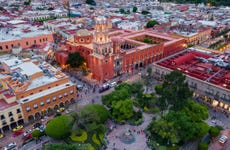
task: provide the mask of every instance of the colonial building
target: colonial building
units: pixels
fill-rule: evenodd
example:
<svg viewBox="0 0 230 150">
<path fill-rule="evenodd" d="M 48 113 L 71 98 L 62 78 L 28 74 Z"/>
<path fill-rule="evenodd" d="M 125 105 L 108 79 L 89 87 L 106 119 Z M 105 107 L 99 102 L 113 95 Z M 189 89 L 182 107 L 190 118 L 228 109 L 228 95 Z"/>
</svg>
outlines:
<svg viewBox="0 0 230 150">
<path fill-rule="evenodd" d="M 1 80 L 2 76 L 0 74 L 0 133 L 3 133 L 5 129 L 6 130 L 10 130 L 14 127 L 18 125 L 23 123 L 23 119 L 24 119 L 21 107 L 16 101 L 16 97 L 14 93 L 13 92 L 3 80 Z"/>
<path fill-rule="evenodd" d="M 229 54 L 222 54 L 210 52 L 198 49 L 189 49 L 187 50 L 176 54 L 176 55 L 168 57 L 153 64 L 153 68 L 154 76 L 159 79 L 161 79 L 167 74 L 174 70 L 178 70 L 186 75 L 186 79 L 188 83 L 190 88 L 194 91 L 194 96 L 199 97 L 204 100 L 204 102 L 208 103 L 214 107 L 218 107 L 230 113 L 230 73 Z"/>
<path fill-rule="evenodd" d="M 119 30 L 113 31 L 109 30 L 109 24 L 108 20 L 104 17 L 100 16 L 95 19 L 96 23 L 93 36 L 89 31 L 85 30 L 79 30 L 73 39 L 69 39 L 66 45 L 67 51 L 56 52 L 56 61 L 64 66 L 68 58 L 68 53 L 79 52 L 82 56 L 86 58 L 86 63 L 88 67 L 92 73 L 92 77 L 97 80 L 102 81 L 112 78 L 121 74 L 131 72 L 154 62 L 155 61 L 163 58 L 173 54 L 182 50 L 186 47 L 184 38 L 174 38 L 166 34 L 156 33 L 150 30 L 137 31 L 125 30 Z"/>
<path fill-rule="evenodd" d="M 0 79 L 9 87 L 7 91 L 0 92 L 3 94 L 1 98 L 1 105 L 0 109 L 4 107 L 4 117 L 10 119 L 5 119 L 6 121 L 10 120 L 11 123 L 11 115 L 17 115 L 21 114 L 22 116 L 14 117 L 14 121 L 17 121 L 18 119 L 22 119 L 22 122 L 30 122 L 39 119 L 43 116 L 52 114 L 56 110 L 61 107 L 64 107 L 76 101 L 76 90 L 75 86 L 69 79 L 69 77 L 49 64 L 45 62 L 40 62 L 36 60 L 24 59 L 19 59 L 16 57 L 6 56 L 0 58 L 1 66 Z M 11 110 L 12 110 L 10 114 L 6 114 Z"/>
</svg>

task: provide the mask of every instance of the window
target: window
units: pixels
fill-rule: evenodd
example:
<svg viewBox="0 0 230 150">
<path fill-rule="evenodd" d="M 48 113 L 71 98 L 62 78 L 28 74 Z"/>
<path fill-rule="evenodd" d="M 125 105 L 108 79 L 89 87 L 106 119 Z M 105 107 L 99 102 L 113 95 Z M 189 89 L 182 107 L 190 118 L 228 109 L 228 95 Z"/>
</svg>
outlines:
<svg viewBox="0 0 230 150">
<path fill-rule="evenodd" d="M 2 126 L 6 125 L 7 124 L 5 120 L 3 121 L 2 122 Z"/>
<path fill-rule="evenodd" d="M 41 101 L 40 104 L 42 107 L 44 105 L 44 101 Z"/>
<path fill-rule="evenodd" d="M 18 43 L 18 46 L 20 46 L 20 43 Z"/>
<path fill-rule="evenodd" d="M 28 41 L 27 40 L 26 45 L 29 45 Z"/>
<path fill-rule="evenodd" d="M 64 96 L 67 96 L 68 95 L 66 91 L 64 94 Z"/>
<path fill-rule="evenodd" d="M 31 109 L 28 105 L 28 107 L 26 107 L 26 111 L 28 112 L 32 110 Z"/>
<path fill-rule="evenodd" d="M 106 58 L 105 63 L 108 64 L 108 60 Z"/>
<path fill-rule="evenodd" d="M 40 44 L 42 41 L 42 39 L 40 39 Z"/>
<path fill-rule="evenodd" d="M 56 97 L 53 97 L 53 101 L 56 101 Z"/>
<path fill-rule="evenodd" d="M 19 109 L 17 109 L 17 113 L 21 113 L 21 110 Z"/>
<path fill-rule="evenodd" d="M 46 100 L 48 105 L 50 103 L 50 99 L 49 99 Z"/>
<path fill-rule="evenodd" d="M 14 113 L 10 112 L 8 113 L 9 117 L 12 116 L 14 115 L 12 114 Z"/>
<path fill-rule="evenodd" d="M 12 43 L 11 45 L 12 49 L 14 46 Z"/>
<path fill-rule="evenodd" d="M 62 97 L 61 93 L 59 96 L 59 99 L 63 98 Z"/>
<path fill-rule="evenodd" d="M 75 92 L 72 90 L 71 89 L 70 94 L 73 94 Z"/>
<path fill-rule="evenodd" d="M 35 109 L 39 107 L 37 106 L 39 105 L 35 104 L 33 106 Z"/>
<path fill-rule="evenodd" d="M 36 40 L 34 40 L 34 44 L 36 44 Z"/>
<path fill-rule="evenodd" d="M 22 115 L 18 115 L 18 119 L 21 119 L 22 117 Z"/>
<path fill-rule="evenodd" d="M 12 118 L 14 117 L 10 118 L 10 122 L 14 122 L 14 118 Z"/>
<path fill-rule="evenodd" d="M 4 120 L 5 118 L 5 116 L 3 115 L 1 115 L 1 120 Z"/>
<path fill-rule="evenodd" d="M 1 51 L 3 49 L 1 45 L 0 48 Z"/>
<path fill-rule="evenodd" d="M 4 46 L 7 48 L 5 49 L 8 49 L 8 45 Z"/>
</svg>

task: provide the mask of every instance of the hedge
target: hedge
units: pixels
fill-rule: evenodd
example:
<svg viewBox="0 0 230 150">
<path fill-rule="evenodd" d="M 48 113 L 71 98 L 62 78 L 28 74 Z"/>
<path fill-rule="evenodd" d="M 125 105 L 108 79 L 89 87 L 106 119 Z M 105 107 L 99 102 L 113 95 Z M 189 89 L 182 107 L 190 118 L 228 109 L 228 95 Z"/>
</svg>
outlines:
<svg viewBox="0 0 230 150">
<path fill-rule="evenodd" d="M 87 132 L 83 130 L 80 130 L 81 134 L 82 135 L 78 136 L 76 135 L 76 131 L 73 131 L 70 137 L 71 139 L 72 140 L 76 142 L 82 142 L 86 141 L 88 136 L 87 137 Z"/>
</svg>

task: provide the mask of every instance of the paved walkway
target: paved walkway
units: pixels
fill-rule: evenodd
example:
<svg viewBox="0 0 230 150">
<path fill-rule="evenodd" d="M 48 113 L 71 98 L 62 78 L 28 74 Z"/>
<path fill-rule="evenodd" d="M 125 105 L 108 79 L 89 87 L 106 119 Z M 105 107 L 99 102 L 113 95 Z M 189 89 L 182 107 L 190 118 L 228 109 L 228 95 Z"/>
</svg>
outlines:
<svg viewBox="0 0 230 150">
<path fill-rule="evenodd" d="M 109 141 L 107 144 L 107 150 L 114 150 L 112 149 L 119 150 L 150 150 L 150 148 L 146 145 L 147 139 L 145 133 L 143 132 L 147 127 L 151 121 L 153 116 L 154 115 L 150 114 L 143 113 L 144 121 L 141 125 L 137 126 L 125 125 L 116 125 L 116 128 L 112 128 L 114 129 L 107 135 L 107 140 Z M 135 137 L 135 142 L 131 144 L 126 144 L 120 141 L 119 136 L 127 130 L 131 130 Z M 140 132 L 139 134 L 136 132 Z"/>
</svg>

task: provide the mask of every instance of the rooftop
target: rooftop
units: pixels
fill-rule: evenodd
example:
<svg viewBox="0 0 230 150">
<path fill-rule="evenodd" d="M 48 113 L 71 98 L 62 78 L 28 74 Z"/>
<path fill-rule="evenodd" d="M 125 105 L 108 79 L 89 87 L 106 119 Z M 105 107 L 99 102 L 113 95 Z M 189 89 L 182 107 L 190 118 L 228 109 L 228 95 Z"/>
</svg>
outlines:
<svg viewBox="0 0 230 150">
<path fill-rule="evenodd" d="M 10 108 L 10 107 L 18 105 L 18 103 L 16 101 L 12 103 L 8 104 L 4 99 L 0 99 L 0 111 L 1 111 L 5 109 Z"/>
<path fill-rule="evenodd" d="M 157 63 L 158 65 L 174 70 L 179 70 L 185 74 L 187 75 L 201 80 L 207 82 L 214 84 L 223 88 L 230 89 L 230 55 L 228 54 L 223 54 L 209 53 L 205 53 L 200 50 L 199 51 L 191 50 L 191 49 L 184 52 L 168 58 Z"/>
<path fill-rule="evenodd" d="M 7 25 L 7 27 L 3 28 L 0 29 L 0 42 L 4 42 L 9 41 L 16 40 L 24 38 L 28 38 L 42 35 L 51 34 L 51 32 L 47 30 L 40 26 L 34 26 L 30 24 L 25 23 L 21 20 L 12 20 L 14 21 L 9 21 L 7 22 L 11 25 Z M 22 21 L 23 23 L 21 23 Z"/>
</svg>

